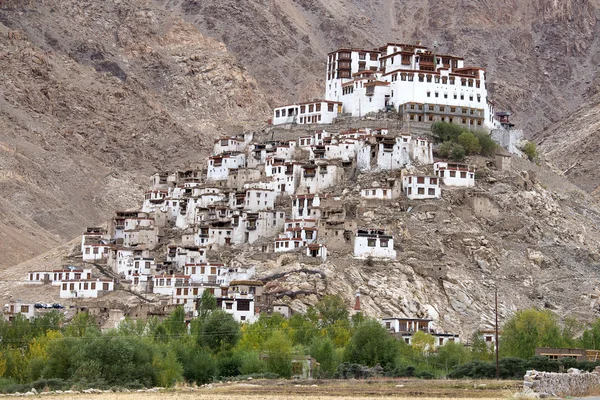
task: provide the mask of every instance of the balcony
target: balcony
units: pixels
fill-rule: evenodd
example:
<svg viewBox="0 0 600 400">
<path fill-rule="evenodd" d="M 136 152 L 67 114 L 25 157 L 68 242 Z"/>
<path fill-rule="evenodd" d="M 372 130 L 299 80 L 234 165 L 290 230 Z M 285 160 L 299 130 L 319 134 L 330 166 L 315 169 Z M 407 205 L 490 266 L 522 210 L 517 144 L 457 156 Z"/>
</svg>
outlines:
<svg viewBox="0 0 600 400">
<path fill-rule="evenodd" d="M 256 228 L 256 225 L 248 225 L 247 227 L 246 225 L 246 229 L 249 231 L 253 231 L 256 230 L 257 226 Z"/>
<path fill-rule="evenodd" d="M 305 172 L 304 175 L 305 178 L 311 178 L 316 176 L 316 173 L 314 172 Z"/>
</svg>

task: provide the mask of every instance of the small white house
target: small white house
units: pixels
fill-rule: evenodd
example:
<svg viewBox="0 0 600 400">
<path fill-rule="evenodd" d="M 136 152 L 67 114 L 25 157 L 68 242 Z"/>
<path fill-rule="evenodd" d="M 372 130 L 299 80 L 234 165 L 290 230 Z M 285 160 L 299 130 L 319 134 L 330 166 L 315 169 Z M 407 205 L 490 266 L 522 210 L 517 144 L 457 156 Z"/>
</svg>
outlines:
<svg viewBox="0 0 600 400">
<path fill-rule="evenodd" d="M 361 258 L 371 257 L 375 258 L 396 259 L 396 252 L 394 249 L 394 241 L 393 236 L 387 235 L 384 230 L 376 229 L 358 229 L 354 241 L 354 257 Z"/>
<path fill-rule="evenodd" d="M 243 139 L 235 137 L 220 137 L 222 138 L 215 139 L 213 149 L 213 155 L 219 155 L 228 152 L 240 152 L 244 150 L 245 143 Z"/>
<path fill-rule="evenodd" d="M 114 282 L 109 279 L 102 279 L 99 278 L 95 279 L 86 279 L 71 281 L 65 281 L 61 283 L 59 296 L 62 298 L 96 298 L 101 294 L 107 292 L 114 291 Z"/>
<path fill-rule="evenodd" d="M 446 186 L 473 187 L 475 184 L 475 169 L 466 164 L 442 162 L 438 162 L 434 163 L 434 174 L 442 179 L 442 181 Z"/>
<path fill-rule="evenodd" d="M 183 286 L 191 284 L 191 278 L 186 275 L 177 275 L 156 275 L 152 277 L 153 287 L 153 293 L 172 296 L 174 294 L 176 286 Z"/>
<path fill-rule="evenodd" d="M 406 197 L 412 200 L 417 199 L 437 199 L 441 197 L 440 179 L 436 176 L 408 175 L 403 177 L 402 186 Z"/>
<path fill-rule="evenodd" d="M 218 263 L 196 263 L 194 264 L 186 264 L 183 269 L 185 275 L 191 277 L 191 282 L 196 283 L 204 283 L 217 284 L 218 278 L 224 268 L 224 264 Z"/>
<path fill-rule="evenodd" d="M 272 125 L 290 124 L 331 124 L 341 111 L 341 107 L 342 103 L 336 101 L 316 100 L 315 101 L 288 105 L 275 108 L 273 114 Z"/>
<path fill-rule="evenodd" d="M 17 300 L 4 305 L 4 317 L 7 321 L 11 321 L 15 315 L 20 314 L 29 320 L 33 319 L 35 316 L 35 304 L 31 302 L 26 302 L 21 300 Z"/>
<path fill-rule="evenodd" d="M 306 248 L 306 256 L 310 257 L 319 258 L 324 262 L 326 261 L 327 257 L 327 248 L 326 246 L 322 244 L 313 243 L 308 245 Z"/>
<path fill-rule="evenodd" d="M 255 307 L 254 296 L 249 294 L 245 295 L 232 293 L 228 293 L 227 297 L 223 297 L 217 298 L 217 307 L 232 315 L 236 321 L 244 323 L 251 323 L 255 321 L 258 316 L 255 311 Z"/>
</svg>

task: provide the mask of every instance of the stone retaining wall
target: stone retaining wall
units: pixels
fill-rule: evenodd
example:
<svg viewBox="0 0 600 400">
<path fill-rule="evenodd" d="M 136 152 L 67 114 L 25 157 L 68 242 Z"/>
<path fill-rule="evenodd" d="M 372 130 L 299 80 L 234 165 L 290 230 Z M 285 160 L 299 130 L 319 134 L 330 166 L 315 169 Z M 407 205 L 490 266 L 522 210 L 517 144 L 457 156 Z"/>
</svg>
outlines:
<svg viewBox="0 0 600 400">
<path fill-rule="evenodd" d="M 536 397 L 543 398 L 553 396 L 573 396 L 586 395 L 600 389 L 600 373 L 596 372 L 583 372 L 572 367 L 567 373 L 541 372 L 533 370 L 527 371 L 524 380 L 524 390 L 522 394 L 529 397 Z"/>
</svg>

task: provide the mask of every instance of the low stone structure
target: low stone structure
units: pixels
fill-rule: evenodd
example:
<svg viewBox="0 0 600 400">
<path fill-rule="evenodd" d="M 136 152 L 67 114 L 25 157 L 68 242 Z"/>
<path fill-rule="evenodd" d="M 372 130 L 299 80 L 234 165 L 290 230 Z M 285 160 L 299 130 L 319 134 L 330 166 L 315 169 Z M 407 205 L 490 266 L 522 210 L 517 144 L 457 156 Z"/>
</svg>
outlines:
<svg viewBox="0 0 600 400">
<path fill-rule="evenodd" d="M 567 373 L 543 372 L 532 370 L 527 371 L 523 381 L 524 389 L 519 395 L 523 397 L 542 398 L 560 396 L 571 396 L 586 395 L 600 387 L 600 372 L 596 371 L 592 372 L 584 372 L 574 368 L 570 368 Z"/>
</svg>

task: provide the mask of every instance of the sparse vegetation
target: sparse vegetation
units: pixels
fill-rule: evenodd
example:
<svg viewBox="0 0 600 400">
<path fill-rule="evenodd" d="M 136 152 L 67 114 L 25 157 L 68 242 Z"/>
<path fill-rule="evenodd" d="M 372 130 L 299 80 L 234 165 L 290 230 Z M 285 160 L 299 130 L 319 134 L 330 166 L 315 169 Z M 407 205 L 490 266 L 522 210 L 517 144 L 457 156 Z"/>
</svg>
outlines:
<svg viewBox="0 0 600 400">
<path fill-rule="evenodd" d="M 535 143 L 530 141 L 527 141 L 523 147 L 522 150 L 525 155 L 527 155 L 528 159 L 533 162 L 537 162 L 539 157 L 537 147 Z"/>
</svg>

